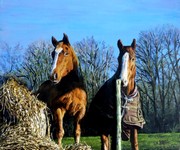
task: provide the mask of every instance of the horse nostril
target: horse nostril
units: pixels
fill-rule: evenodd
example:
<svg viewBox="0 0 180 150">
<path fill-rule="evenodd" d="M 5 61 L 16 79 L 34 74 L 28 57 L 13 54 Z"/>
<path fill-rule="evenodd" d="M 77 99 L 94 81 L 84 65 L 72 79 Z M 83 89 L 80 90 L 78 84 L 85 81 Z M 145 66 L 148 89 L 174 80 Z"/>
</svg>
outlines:
<svg viewBox="0 0 180 150">
<path fill-rule="evenodd" d="M 52 73 L 54 74 L 50 75 L 50 80 L 52 81 L 57 80 L 57 76 L 58 78 L 57 73 Z"/>
<path fill-rule="evenodd" d="M 57 78 L 57 73 L 54 73 L 54 80 L 58 79 Z"/>
<path fill-rule="evenodd" d="M 126 80 L 122 80 L 124 88 L 125 87 L 126 87 L 128 83 L 128 81 Z"/>
</svg>

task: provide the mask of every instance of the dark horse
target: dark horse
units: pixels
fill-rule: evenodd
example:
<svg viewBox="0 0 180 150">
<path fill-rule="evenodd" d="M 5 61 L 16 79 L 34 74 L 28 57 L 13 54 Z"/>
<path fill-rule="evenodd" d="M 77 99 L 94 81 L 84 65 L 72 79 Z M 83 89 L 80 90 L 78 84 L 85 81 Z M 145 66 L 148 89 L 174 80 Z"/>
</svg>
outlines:
<svg viewBox="0 0 180 150">
<path fill-rule="evenodd" d="M 79 144 L 81 131 L 80 124 L 80 122 L 84 116 L 85 114 L 87 101 L 87 97 L 82 77 L 78 67 L 79 67 L 78 60 L 78 59 L 72 47 L 66 34 L 64 34 L 64 36 L 62 40 L 58 41 L 53 37 L 52 38 L 52 43 L 55 48 L 53 52 L 52 51 L 53 63 L 51 73 L 50 80 L 45 81 L 39 88 L 36 94 L 37 94 L 39 99 L 47 103 L 48 106 L 51 110 L 54 115 L 55 122 L 57 127 L 57 133 L 58 143 L 61 148 L 61 142 L 64 135 L 63 122 L 63 118 L 65 114 L 66 113 L 67 113 L 75 118 L 74 121 L 75 121 L 74 125 L 75 133 L 75 142 Z"/>
<path fill-rule="evenodd" d="M 108 80 L 104 84 L 99 90 L 93 99 L 88 112 L 88 117 L 89 123 L 101 136 L 101 150 L 110 150 L 110 144 L 109 135 L 113 136 L 112 137 L 112 142 L 111 146 L 112 150 L 116 150 L 116 123 L 117 125 L 116 118 L 116 80 L 121 78 L 121 91 L 123 107 L 122 110 L 122 140 L 127 140 L 130 138 L 132 150 L 138 150 L 137 129 L 142 128 L 145 122 L 142 115 L 140 103 L 139 98 L 140 97 L 135 81 L 136 70 L 135 59 L 136 61 L 135 53 L 136 43 L 135 38 L 130 46 L 123 46 L 122 42 L 119 39 L 117 43 L 119 49 L 118 64 L 119 64 L 117 70 L 113 76 Z"/>
</svg>

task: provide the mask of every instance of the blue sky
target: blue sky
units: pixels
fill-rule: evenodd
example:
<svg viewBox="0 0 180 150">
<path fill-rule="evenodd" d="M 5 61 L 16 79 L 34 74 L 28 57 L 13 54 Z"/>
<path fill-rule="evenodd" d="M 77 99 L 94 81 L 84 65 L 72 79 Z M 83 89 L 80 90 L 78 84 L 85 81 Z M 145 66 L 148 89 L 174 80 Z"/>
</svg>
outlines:
<svg viewBox="0 0 180 150">
<path fill-rule="evenodd" d="M 24 46 L 26 46 L 31 43 L 38 40 L 50 40 L 52 35 L 58 39 L 62 39 L 62 34 L 65 33 L 69 36 L 70 41 L 72 44 L 83 39 L 84 38 L 94 36 L 95 39 L 99 41 L 105 41 L 107 45 L 113 46 L 117 50 L 116 44 L 118 39 L 122 40 L 124 44 L 131 44 L 133 38 L 137 38 L 140 31 L 148 30 L 157 26 L 165 24 L 171 24 L 179 28 L 180 26 L 180 0 L 114 0 L 110 1 L 102 0 L 66 0 L 62 1 L 58 0 L 0 0 L 0 41 L 4 41 L 12 45 L 19 43 Z"/>
</svg>

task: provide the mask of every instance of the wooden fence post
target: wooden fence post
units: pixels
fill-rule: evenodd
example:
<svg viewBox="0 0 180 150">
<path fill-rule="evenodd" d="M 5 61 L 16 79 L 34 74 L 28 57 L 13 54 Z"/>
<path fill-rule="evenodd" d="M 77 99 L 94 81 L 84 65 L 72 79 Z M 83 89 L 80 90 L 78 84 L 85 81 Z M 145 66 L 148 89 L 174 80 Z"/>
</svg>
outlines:
<svg viewBox="0 0 180 150">
<path fill-rule="evenodd" d="M 121 129 L 122 131 L 121 126 L 121 81 L 122 80 L 118 79 L 116 81 L 116 98 L 117 110 L 116 114 L 117 112 L 117 131 L 116 135 L 117 133 L 116 138 L 117 136 L 116 141 L 117 139 L 116 144 L 116 150 L 121 150 L 121 131 L 122 133 Z"/>
</svg>

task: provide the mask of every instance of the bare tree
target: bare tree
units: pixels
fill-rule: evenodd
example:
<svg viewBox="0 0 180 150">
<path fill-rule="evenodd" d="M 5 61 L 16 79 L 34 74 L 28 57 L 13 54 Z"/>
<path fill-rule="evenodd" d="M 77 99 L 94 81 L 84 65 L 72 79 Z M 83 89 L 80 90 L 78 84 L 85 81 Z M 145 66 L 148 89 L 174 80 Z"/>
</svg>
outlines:
<svg viewBox="0 0 180 150">
<path fill-rule="evenodd" d="M 38 41 L 29 45 L 27 49 L 24 57 L 24 61 L 22 65 L 18 70 L 18 76 L 21 77 L 25 78 L 25 79 L 28 83 L 29 87 L 33 90 L 37 90 L 37 89 L 42 82 L 48 79 L 51 66 L 51 53 L 53 50 L 53 48 L 51 44 L 45 41 Z"/>
<path fill-rule="evenodd" d="M 5 42 L 1 42 L 0 45 L 0 72 L 1 76 L 3 74 L 13 74 L 13 72 L 15 72 L 17 68 L 22 62 L 22 49 L 23 49 L 21 45 L 19 44 L 17 44 L 13 47 L 9 45 L 9 44 Z"/>
<path fill-rule="evenodd" d="M 19 67 L 22 62 L 22 46 L 19 44 L 14 45 L 16 46 L 10 46 L 8 43 L 4 42 L 0 42 L 0 87 L 8 78 L 13 76 L 14 78 L 16 75 L 16 71 L 18 67 Z"/>
<path fill-rule="evenodd" d="M 151 127 L 154 131 L 161 131 L 159 132 L 167 131 L 173 123 L 177 124 L 176 120 L 171 118 L 170 116 L 175 115 L 174 108 L 179 108 L 179 100 L 176 98 L 179 98 L 179 93 L 177 93 L 179 90 L 179 83 L 178 79 L 179 73 L 179 45 L 180 47 L 179 38 L 180 33 L 179 30 L 171 26 L 165 26 L 157 28 L 152 30 L 141 32 L 138 40 L 137 57 L 137 75 L 143 99 L 144 109 L 147 121 Z M 180 117 L 179 112 L 176 117 L 178 118 Z M 172 88 L 176 86 L 178 88 Z"/>
<path fill-rule="evenodd" d="M 115 62 L 115 57 L 114 59 L 113 53 L 114 51 L 112 47 L 109 47 L 105 45 L 105 42 L 97 42 L 92 36 L 91 38 L 87 38 L 82 40 L 82 41 L 75 43 L 74 47 L 76 52 L 79 57 L 80 64 L 82 69 L 82 71 L 85 81 L 88 94 L 89 98 L 90 101 L 94 95 L 95 95 L 97 91 L 103 83 L 107 80 Z"/>
<path fill-rule="evenodd" d="M 171 70 L 172 78 L 171 77 L 170 92 L 171 94 L 169 98 L 170 100 L 174 100 L 174 107 L 175 109 L 174 114 L 176 115 L 172 116 L 169 116 L 175 118 L 176 122 L 177 120 L 177 125 L 179 125 L 180 123 L 180 87 L 180 50 L 180 30 L 176 28 L 169 28 L 164 35 L 164 39 L 165 47 L 167 52 L 168 58 L 168 70 Z M 168 102 L 168 107 L 170 104 L 170 102 Z M 173 99 L 171 99 L 172 97 L 173 94 Z M 178 126 L 179 130 L 180 130 L 180 125 L 179 128 Z"/>
</svg>

